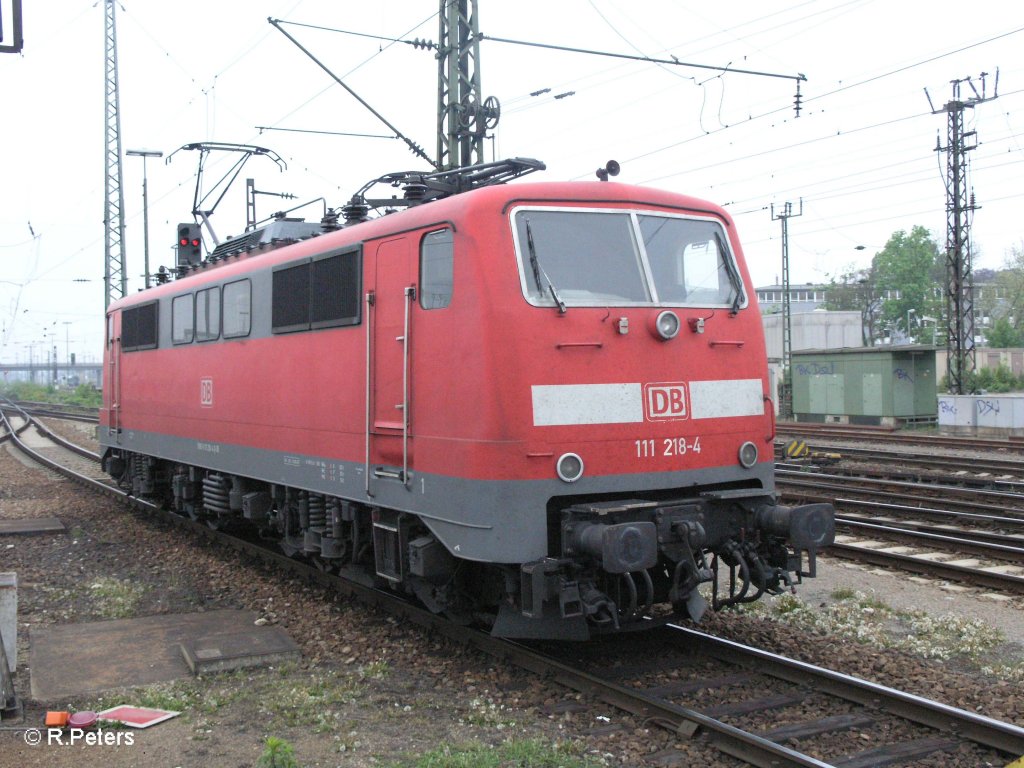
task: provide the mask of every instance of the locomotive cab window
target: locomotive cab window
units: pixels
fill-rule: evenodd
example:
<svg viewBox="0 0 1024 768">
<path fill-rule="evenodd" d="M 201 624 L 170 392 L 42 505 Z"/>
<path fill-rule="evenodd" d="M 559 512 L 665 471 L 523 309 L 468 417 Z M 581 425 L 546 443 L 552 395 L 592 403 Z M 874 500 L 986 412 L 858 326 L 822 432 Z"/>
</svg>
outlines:
<svg viewBox="0 0 1024 768">
<path fill-rule="evenodd" d="M 612 210 L 517 208 L 513 214 L 513 231 L 524 295 L 534 306 L 641 306 L 646 305 L 714 307 L 729 307 L 734 311 L 746 305 L 742 282 L 719 221 L 686 216 Z"/>
<path fill-rule="evenodd" d="M 172 344 L 184 344 L 192 342 L 194 334 L 194 296 L 191 293 L 176 297 L 172 301 Z"/>
<path fill-rule="evenodd" d="M 731 271 L 732 262 L 719 226 L 716 222 L 658 216 L 638 215 L 638 220 L 644 246 L 660 303 L 706 306 L 732 305 L 742 297 L 742 286 L 738 276 Z"/>
<path fill-rule="evenodd" d="M 121 333 L 122 349 L 127 352 L 156 348 L 158 343 L 158 303 L 154 301 L 146 304 L 126 309 L 122 312 L 121 323 Z"/>
<path fill-rule="evenodd" d="M 454 271 L 454 247 L 453 234 L 450 228 L 427 233 L 421 241 L 420 252 L 420 304 L 423 309 L 440 309 L 449 306 L 453 293 Z"/>
</svg>

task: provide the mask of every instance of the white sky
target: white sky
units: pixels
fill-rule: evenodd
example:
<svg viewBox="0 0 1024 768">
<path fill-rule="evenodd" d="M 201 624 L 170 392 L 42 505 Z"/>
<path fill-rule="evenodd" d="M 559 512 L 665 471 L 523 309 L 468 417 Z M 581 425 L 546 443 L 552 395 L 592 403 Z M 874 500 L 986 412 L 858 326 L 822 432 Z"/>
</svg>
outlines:
<svg viewBox="0 0 1024 768">
<path fill-rule="evenodd" d="M 480 28 L 487 35 L 792 75 L 804 73 L 802 115 L 793 119 L 794 81 L 648 64 L 486 42 L 480 47 L 483 93 L 499 97 L 504 111 L 493 146 L 499 157 L 536 157 L 549 166 L 531 180 L 589 179 L 610 158 L 622 163 L 621 181 L 670 189 L 725 204 L 736 219 L 755 284 L 774 283 L 780 274 L 780 226 L 768 209 L 803 199 L 803 216 L 790 219 L 791 281 L 822 282 L 852 266 L 864 266 L 894 231 L 923 225 L 945 243 L 945 155 L 935 152 L 937 137 L 946 143 L 946 115 L 931 113 L 924 88 L 938 109 L 951 98 L 951 80 L 988 72 L 988 96 L 1000 68 L 999 97 L 966 112 L 965 124 L 979 135 L 969 178 L 980 208 L 974 217 L 975 267 L 999 268 L 1009 249 L 1024 242 L 1021 189 L 1024 5 L 1002 2 L 831 0 L 699 3 L 692 0 L 480 0 Z M 295 193 L 297 202 L 259 197 L 258 216 L 322 195 L 335 208 L 369 179 L 390 171 L 426 169 L 400 141 L 257 131 L 256 126 L 381 134 L 389 131 L 267 22 L 267 16 L 384 36 L 437 39 L 436 0 L 374 2 L 286 0 L 144 2 L 125 0 L 117 8 L 122 147 L 172 152 L 185 143 L 208 141 L 257 144 L 275 150 L 289 165 L 283 173 L 268 158 L 252 158 L 212 218 L 221 239 L 245 229 L 244 179 L 254 176 L 258 190 Z M 104 7 L 95 0 L 24 0 L 24 52 L 0 55 L 3 118 L 0 122 L 0 362 L 39 360 L 46 347 L 98 359 L 102 344 L 104 237 Z M 289 31 L 389 120 L 434 156 L 437 64 L 430 52 L 368 39 L 291 27 Z M 173 264 L 174 224 L 190 219 L 198 152 L 180 152 L 170 161 L 148 159 L 151 268 Z M 142 288 L 142 159 L 126 157 L 123 176 L 129 292 Z M 207 182 L 215 182 L 238 156 L 225 154 L 209 160 Z M 6 28 L 11 0 L 0 0 Z"/>
</svg>

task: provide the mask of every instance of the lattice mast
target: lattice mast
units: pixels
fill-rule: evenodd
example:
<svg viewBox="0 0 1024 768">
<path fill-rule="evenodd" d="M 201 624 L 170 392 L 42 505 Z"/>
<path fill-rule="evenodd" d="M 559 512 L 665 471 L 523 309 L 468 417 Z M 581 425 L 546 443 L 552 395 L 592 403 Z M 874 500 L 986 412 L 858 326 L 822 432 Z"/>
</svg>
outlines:
<svg viewBox="0 0 1024 768">
<path fill-rule="evenodd" d="M 801 216 L 803 212 L 802 198 L 801 197 L 799 213 L 793 213 L 791 202 L 786 202 L 780 214 L 775 214 L 773 204 L 771 208 L 772 220 L 779 220 L 781 224 L 782 270 L 782 357 L 783 380 L 780 394 L 779 413 L 780 417 L 789 419 L 793 416 L 792 405 L 792 349 L 789 250 L 788 220 L 795 216 Z"/>
<path fill-rule="evenodd" d="M 123 216 L 124 200 L 122 185 L 122 159 L 120 131 L 119 94 L 115 14 L 115 0 L 104 0 L 105 16 L 105 208 L 104 215 L 105 237 L 105 261 L 104 272 L 105 308 L 113 301 L 126 295 L 125 249 Z"/>
<path fill-rule="evenodd" d="M 436 166 L 440 172 L 483 163 L 483 146 L 486 130 L 495 127 L 500 115 L 500 105 L 495 97 L 482 100 L 481 91 L 478 15 L 478 0 L 440 0 L 439 18 L 438 65 L 437 151 Z"/>
<path fill-rule="evenodd" d="M 980 103 L 997 98 L 998 70 L 994 92 L 990 98 L 985 95 L 986 72 L 980 74 L 982 89 L 979 93 L 970 77 L 951 81 L 953 88 L 953 98 L 934 113 L 947 112 L 947 144 L 944 148 L 937 139 L 935 151 L 947 153 L 947 203 L 946 280 L 947 370 L 950 393 L 964 394 L 966 376 L 974 370 L 976 361 L 972 258 L 970 242 L 970 220 L 976 207 L 973 194 L 969 192 L 967 177 L 968 165 L 967 152 L 977 147 L 977 131 L 964 131 L 964 111 Z M 961 98 L 961 86 L 966 82 L 974 95 L 966 99 Z"/>
</svg>

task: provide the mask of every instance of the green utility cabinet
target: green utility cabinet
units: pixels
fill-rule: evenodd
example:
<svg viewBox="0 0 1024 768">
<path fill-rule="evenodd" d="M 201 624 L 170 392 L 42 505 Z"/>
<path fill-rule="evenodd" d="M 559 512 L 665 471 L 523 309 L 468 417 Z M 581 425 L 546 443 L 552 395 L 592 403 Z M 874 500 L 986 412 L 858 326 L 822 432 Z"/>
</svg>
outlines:
<svg viewBox="0 0 1024 768">
<path fill-rule="evenodd" d="M 792 353 L 793 411 L 797 421 L 894 425 L 905 422 L 933 422 L 937 416 L 936 347 L 913 345 L 799 351 Z"/>
</svg>

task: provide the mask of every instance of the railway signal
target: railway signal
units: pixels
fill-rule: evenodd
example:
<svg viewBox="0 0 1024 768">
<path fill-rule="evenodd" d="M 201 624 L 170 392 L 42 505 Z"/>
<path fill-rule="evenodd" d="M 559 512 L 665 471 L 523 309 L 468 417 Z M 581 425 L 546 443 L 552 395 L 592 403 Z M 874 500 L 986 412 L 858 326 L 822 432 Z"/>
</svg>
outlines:
<svg viewBox="0 0 1024 768">
<path fill-rule="evenodd" d="M 202 241 L 200 225 L 195 223 L 182 223 L 177 226 L 178 235 L 177 244 L 177 266 L 182 266 L 200 264 L 202 257 Z"/>
</svg>

